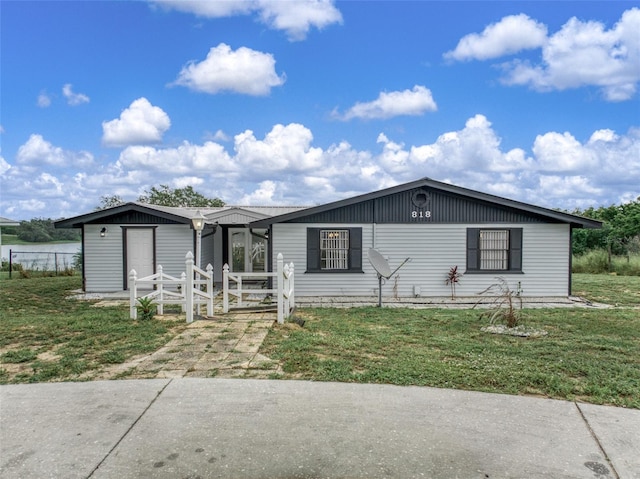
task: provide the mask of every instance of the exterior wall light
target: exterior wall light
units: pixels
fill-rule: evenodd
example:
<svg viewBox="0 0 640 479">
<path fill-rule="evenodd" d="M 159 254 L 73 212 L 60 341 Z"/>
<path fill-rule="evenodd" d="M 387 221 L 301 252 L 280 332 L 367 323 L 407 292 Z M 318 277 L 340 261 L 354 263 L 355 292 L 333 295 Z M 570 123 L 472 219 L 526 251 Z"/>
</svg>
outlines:
<svg viewBox="0 0 640 479">
<path fill-rule="evenodd" d="M 105 237 L 107 233 L 107 229 L 106 227 L 102 227 L 102 229 L 100 231 L 100 237 L 104 238 Z"/>
</svg>

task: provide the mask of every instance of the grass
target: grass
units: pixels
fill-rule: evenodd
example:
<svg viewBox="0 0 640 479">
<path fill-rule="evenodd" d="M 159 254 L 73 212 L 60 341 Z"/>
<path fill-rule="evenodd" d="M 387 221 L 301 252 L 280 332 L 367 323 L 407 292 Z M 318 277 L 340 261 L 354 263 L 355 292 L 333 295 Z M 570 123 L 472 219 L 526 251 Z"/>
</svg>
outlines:
<svg viewBox="0 0 640 479">
<path fill-rule="evenodd" d="M 572 291 L 573 295 L 583 297 L 591 301 L 599 302 L 616 306 L 640 306 L 640 276 L 628 276 L 585 274 L 573 274 Z"/>
<path fill-rule="evenodd" d="M 612 256 L 609 263 L 609 256 L 606 250 L 601 249 L 592 250 L 582 255 L 573 257 L 572 262 L 572 272 L 577 273 L 604 274 L 611 273 L 624 276 L 640 276 L 640 255 L 636 254 L 631 254 L 627 256 Z"/>
<path fill-rule="evenodd" d="M 91 302 L 66 299 L 67 292 L 80 287 L 80 278 L 76 276 L 1 281 L 0 293 L 0 383 L 20 383 L 90 379 L 93 373 L 105 366 L 123 362 L 136 355 L 152 352 L 165 343 L 185 327 L 184 321 L 134 321 L 128 318 L 128 308 L 124 306 L 94 308 Z"/>
<path fill-rule="evenodd" d="M 640 277 L 576 274 L 574 278 L 573 292 L 590 300 L 619 305 L 611 309 L 577 308 L 533 309 L 524 311 L 525 326 L 548 331 L 547 337 L 532 339 L 483 333 L 479 310 L 368 308 L 340 309 L 308 309 L 296 313 L 306 321 L 304 329 L 291 322 L 271 329 L 259 352 L 281 362 L 285 378 L 315 380 L 429 386 L 548 397 L 636 408 L 640 409 Z M 80 286 L 80 277 L 53 277 L 37 279 L 18 279 L 0 282 L 0 383 L 18 383 L 91 379 L 99 369 L 159 349 L 187 326 L 183 321 L 133 321 L 129 319 L 127 306 L 96 308 L 91 303 L 66 299 L 67 292 Z"/>
<path fill-rule="evenodd" d="M 589 299 L 601 301 L 606 298 L 627 307 L 612 309 L 566 308 L 524 310 L 525 325 L 549 332 L 547 337 L 531 339 L 484 333 L 479 330 L 486 323 L 478 320 L 480 312 L 476 310 L 369 308 L 341 309 L 308 309 L 297 313 L 307 321 L 303 329 L 291 323 L 273 327 L 259 352 L 281 362 L 286 378 L 311 380 L 428 386 L 547 397 L 635 408 L 640 408 L 640 315 L 639 278 L 621 278 L 613 276 L 576 275 L 574 289 L 583 289 Z"/>
</svg>

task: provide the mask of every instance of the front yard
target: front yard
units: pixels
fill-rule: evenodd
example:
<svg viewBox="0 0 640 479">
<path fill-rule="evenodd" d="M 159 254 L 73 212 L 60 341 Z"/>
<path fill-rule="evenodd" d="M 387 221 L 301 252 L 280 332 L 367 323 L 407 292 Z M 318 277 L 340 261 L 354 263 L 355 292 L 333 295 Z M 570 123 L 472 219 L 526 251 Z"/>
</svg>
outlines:
<svg viewBox="0 0 640 479">
<path fill-rule="evenodd" d="M 310 309 L 298 311 L 296 315 L 306 321 L 304 328 L 292 323 L 273 327 L 259 352 L 281 362 L 285 379 L 382 383 L 429 386 L 532 395 L 640 408 L 640 277 L 617 277 L 601 275 L 574 275 L 574 292 L 593 301 L 604 301 L 621 306 L 615 309 L 565 308 L 524 310 L 526 325 L 548 331 L 547 337 L 530 339 L 484 333 L 478 310 L 367 308 L 343 309 Z M 66 291 L 79 288 L 78 277 L 54 277 L 50 278 L 4 280 L 0 282 L 0 383 L 88 380 L 102 367 L 124 362 L 134 356 L 154 351 L 185 328 L 184 321 L 133 321 L 128 318 L 128 309 L 122 306 L 95 308 L 88 302 L 65 299 Z"/>
</svg>

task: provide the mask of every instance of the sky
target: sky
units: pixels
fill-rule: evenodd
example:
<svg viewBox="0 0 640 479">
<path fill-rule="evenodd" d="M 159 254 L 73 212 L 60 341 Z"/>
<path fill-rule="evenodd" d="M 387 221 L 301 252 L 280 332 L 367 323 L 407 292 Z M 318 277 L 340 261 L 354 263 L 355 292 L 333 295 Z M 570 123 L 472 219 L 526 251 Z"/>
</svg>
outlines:
<svg viewBox="0 0 640 479">
<path fill-rule="evenodd" d="M 0 1 L 0 215 L 17 220 L 69 217 L 90 212 L 100 205 L 102 197 L 115 195 L 132 202 L 153 186 L 193 187 L 197 192 L 233 205 L 317 205 L 427 177 L 510 199 L 570 211 L 627 202 L 640 198 L 640 2 L 594 1 L 302 1 L 282 0 Z"/>
</svg>

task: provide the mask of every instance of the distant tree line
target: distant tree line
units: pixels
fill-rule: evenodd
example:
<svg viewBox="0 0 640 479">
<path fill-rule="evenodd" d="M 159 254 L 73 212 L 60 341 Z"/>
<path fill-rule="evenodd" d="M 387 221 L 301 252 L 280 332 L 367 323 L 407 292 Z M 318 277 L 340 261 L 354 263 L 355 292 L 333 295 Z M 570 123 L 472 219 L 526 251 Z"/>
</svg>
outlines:
<svg viewBox="0 0 640 479">
<path fill-rule="evenodd" d="M 165 184 L 158 187 L 152 187 L 139 197 L 137 201 L 143 203 L 163 206 L 182 207 L 218 207 L 226 205 L 220 198 L 208 198 L 196 191 L 190 186 L 174 189 Z M 50 218 L 36 218 L 28 221 L 21 221 L 19 226 L 9 227 L 3 227 L 3 234 L 15 234 L 19 239 L 29 242 L 76 241 L 81 241 L 81 232 L 77 229 L 54 229 L 54 220 Z M 100 205 L 94 209 L 100 210 L 117 206 L 126 203 L 119 195 L 101 196 Z"/>
<path fill-rule="evenodd" d="M 577 255 L 581 255 L 596 249 L 606 249 L 610 255 L 627 255 L 640 253 L 640 196 L 634 201 L 618 205 L 595 208 L 591 207 L 585 210 L 575 210 L 571 213 L 581 216 L 603 221 L 603 229 L 577 229 L 573 231 L 573 252 Z"/>
<path fill-rule="evenodd" d="M 21 240 L 28 242 L 42 242 L 65 241 L 81 241 L 81 231 L 74 229 L 58 229 L 54 228 L 54 220 L 50 218 L 35 218 L 28 221 L 21 221 L 19 226 L 11 227 L 3 227 L 3 234 L 15 234 Z"/>
</svg>

